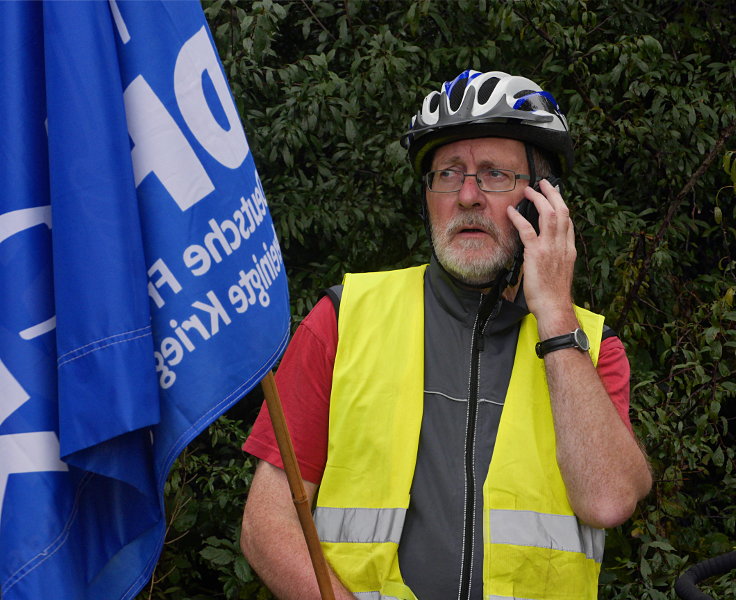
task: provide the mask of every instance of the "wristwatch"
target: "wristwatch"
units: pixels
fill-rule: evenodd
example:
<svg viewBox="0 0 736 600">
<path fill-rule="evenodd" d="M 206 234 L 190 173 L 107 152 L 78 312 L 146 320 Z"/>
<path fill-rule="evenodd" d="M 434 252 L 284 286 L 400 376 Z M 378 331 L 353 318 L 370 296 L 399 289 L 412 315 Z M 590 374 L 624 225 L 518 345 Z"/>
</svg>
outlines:
<svg viewBox="0 0 736 600">
<path fill-rule="evenodd" d="M 582 352 L 589 351 L 590 345 L 587 335 L 581 328 L 578 328 L 570 333 L 550 338 L 546 340 L 537 343 L 535 347 L 536 353 L 539 358 L 543 358 L 547 354 L 556 350 L 568 348 L 575 348 Z"/>
</svg>

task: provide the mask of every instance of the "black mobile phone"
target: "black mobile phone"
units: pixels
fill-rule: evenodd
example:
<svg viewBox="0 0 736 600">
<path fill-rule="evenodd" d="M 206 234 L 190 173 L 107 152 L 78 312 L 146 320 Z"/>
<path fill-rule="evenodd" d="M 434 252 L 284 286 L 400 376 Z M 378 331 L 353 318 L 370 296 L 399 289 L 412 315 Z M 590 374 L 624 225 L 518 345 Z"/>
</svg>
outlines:
<svg viewBox="0 0 736 600">
<path fill-rule="evenodd" d="M 517 211 L 531 223 L 538 235 L 539 233 L 539 214 L 534 204 L 529 199 L 525 198 L 516 206 Z M 560 178 L 554 176 L 550 176 L 546 178 L 553 186 L 560 187 L 561 182 Z M 539 182 L 536 182 L 533 187 L 534 191 L 541 192 Z"/>
</svg>

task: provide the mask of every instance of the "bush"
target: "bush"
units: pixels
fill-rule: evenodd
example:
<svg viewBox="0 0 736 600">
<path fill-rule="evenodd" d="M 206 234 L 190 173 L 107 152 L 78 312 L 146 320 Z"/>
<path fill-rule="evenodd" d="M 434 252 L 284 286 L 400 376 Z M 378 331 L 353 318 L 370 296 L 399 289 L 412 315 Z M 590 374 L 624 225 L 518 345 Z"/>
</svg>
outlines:
<svg viewBox="0 0 736 600">
<path fill-rule="evenodd" d="M 733 549 L 736 541 L 734 442 L 736 347 L 736 280 L 733 136 L 736 126 L 733 41 L 736 31 L 730 2 L 684 3 L 663 0 L 590 3 L 573 0 L 518 2 L 399 0 L 217 2 L 203 3 L 262 178 L 287 264 L 296 324 L 314 304 L 321 289 L 340 281 L 343 272 L 401 267 L 427 260 L 428 250 L 418 213 L 418 191 L 398 141 L 427 91 L 467 68 L 524 74 L 552 91 L 568 114 L 578 161 L 564 191 L 576 223 L 579 257 L 574 291 L 578 303 L 607 315 L 627 347 L 632 367 L 632 422 L 652 461 L 656 486 L 629 522 L 609 532 L 600 596 L 609 600 L 629 598 L 672 599 L 675 578 L 692 563 Z M 225 419 L 215 424 L 176 463 L 167 490 L 172 529 L 153 584 L 141 597 L 194 598 L 268 598 L 238 552 L 239 519 L 254 465 L 238 449 L 252 416 L 239 424 Z M 723 576 L 705 588 L 717 598 L 733 597 L 736 583 Z"/>
</svg>

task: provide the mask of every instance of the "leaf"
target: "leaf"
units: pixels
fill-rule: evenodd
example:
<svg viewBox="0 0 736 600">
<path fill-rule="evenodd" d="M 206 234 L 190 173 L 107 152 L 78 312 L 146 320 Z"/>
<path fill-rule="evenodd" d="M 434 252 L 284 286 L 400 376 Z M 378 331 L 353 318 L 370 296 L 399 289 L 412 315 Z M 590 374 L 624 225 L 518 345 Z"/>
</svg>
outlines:
<svg viewBox="0 0 736 600">
<path fill-rule="evenodd" d="M 216 548 L 211 546 L 207 546 L 200 551 L 200 555 L 205 559 L 217 565 L 226 565 L 233 562 L 233 554 L 230 550 L 223 548 Z"/>
<path fill-rule="evenodd" d="M 713 464 L 721 468 L 724 464 L 725 459 L 723 451 L 721 447 L 718 447 L 714 452 L 712 458 Z"/>
<path fill-rule="evenodd" d="M 243 556 L 238 556 L 235 560 L 233 566 L 233 570 L 236 576 L 240 581 L 245 582 L 249 582 L 253 580 L 254 576 L 250 566 L 246 560 Z"/>
<path fill-rule="evenodd" d="M 356 138 L 357 132 L 354 121 L 351 119 L 347 119 L 345 122 L 345 130 L 346 138 L 349 142 L 353 142 Z"/>
<path fill-rule="evenodd" d="M 724 154 L 723 161 L 723 167 L 725 171 L 731 179 L 732 183 L 736 186 L 736 151 L 728 151 Z"/>
<path fill-rule="evenodd" d="M 665 541 L 653 541 L 646 544 L 646 546 L 659 549 L 675 552 L 676 550 L 671 544 Z"/>
</svg>

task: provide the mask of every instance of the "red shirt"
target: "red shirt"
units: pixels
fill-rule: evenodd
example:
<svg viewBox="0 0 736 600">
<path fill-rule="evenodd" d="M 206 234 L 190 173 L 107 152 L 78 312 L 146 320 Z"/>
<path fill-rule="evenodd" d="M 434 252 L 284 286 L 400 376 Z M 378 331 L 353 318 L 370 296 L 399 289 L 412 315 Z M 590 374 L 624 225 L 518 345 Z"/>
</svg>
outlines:
<svg viewBox="0 0 736 600">
<path fill-rule="evenodd" d="M 303 479 L 319 485 L 325 467 L 327 451 L 329 405 L 333 371 L 337 342 L 337 321 L 331 301 L 324 296 L 301 323 L 287 349 L 276 375 L 277 386 Z M 630 369 L 623 345 L 618 337 L 609 337 L 601 343 L 597 371 L 620 417 L 630 431 L 629 408 L 629 385 Z M 280 468 L 283 464 L 265 403 L 243 448 L 247 452 Z"/>
</svg>

